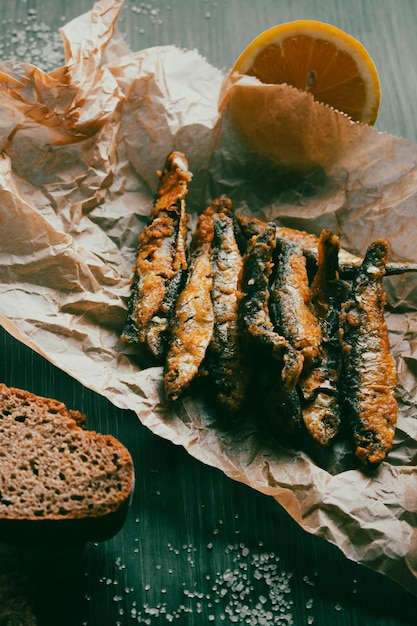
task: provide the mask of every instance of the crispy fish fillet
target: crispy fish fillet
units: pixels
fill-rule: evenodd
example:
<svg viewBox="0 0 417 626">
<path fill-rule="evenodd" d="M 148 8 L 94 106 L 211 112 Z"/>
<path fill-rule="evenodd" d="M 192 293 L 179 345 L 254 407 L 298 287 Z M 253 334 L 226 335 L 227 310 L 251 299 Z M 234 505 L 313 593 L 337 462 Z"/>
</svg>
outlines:
<svg viewBox="0 0 417 626">
<path fill-rule="evenodd" d="M 387 327 L 384 316 L 385 296 L 382 284 L 389 251 L 387 241 L 378 240 L 369 246 L 362 264 L 355 277 L 347 300 L 342 305 L 340 317 L 340 337 L 343 354 L 343 372 L 342 385 L 343 397 L 352 431 L 356 455 L 365 465 L 376 466 L 384 460 L 391 448 L 394 439 L 398 408 L 395 397 L 396 379 L 395 363 L 391 354 Z"/>
<path fill-rule="evenodd" d="M 171 340 L 166 359 L 164 378 L 165 395 L 168 400 L 177 400 L 198 373 L 208 346 L 212 340 L 214 328 L 214 315 L 211 294 L 213 283 L 213 271 L 211 255 L 211 246 L 214 232 L 213 227 L 213 215 L 215 208 L 212 204 L 200 216 L 192 239 L 190 251 L 190 260 L 186 284 L 178 296 L 175 309 L 175 314 L 172 319 Z"/>
<path fill-rule="evenodd" d="M 341 412 L 339 398 L 339 386 L 341 363 L 341 352 L 339 338 L 339 316 L 342 291 L 338 273 L 338 253 L 340 245 L 339 238 L 329 230 L 323 230 L 320 236 L 318 244 L 318 268 L 312 284 L 312 304 L 322 331 L 322 338 L 318 353 L 309 368 L 303 374 L 300 380 L 300 387 L 303 399 L 302 414 L 305 425 L 312 438 L 322 445 L 326 445 L 338 434 L 341 424 Z"/>
<path fill-rule="evenodd" d="M 315 268 L 318 260 L 318 238 L 316 235 L 303 231 L 287 227 L 277 227 L 277 236 L 283 238 L 287 238 L 300 246 L 310 266 Z M 362 259 L 346 250 L 340 247 L 339 252 L 339 273 L 342 278 L 352 279 L 357 269 L 362 264 Z M 255 217 L 236 215 L 236 219 L 244 236 L 249 240 L 253 236 L 260 233 L 267 223 Z M 417 263 L 403 262 L 388 262 L 386 266 L 386 275 L 395 275 L 404 273 L 417 271 Z"/>
<path fill-rule="evenodd" d="M 311 294 L 306 265 L 306 259 L 300 246 L 284 237 L 277 236 L 278 253 L 275 277 L 271 291 L 270 302 L 271 319 L 278 332 L 284 336 L 294 348 L 302 354 L 305 366 L 317 356 L 322 337 L 321 327 L 311 305 Z"/>
<path fill-rule="evenodd" d="M 251 240 L 244 258 L 242 277 L 242 297 L 240 311 L 243 327 L 262 349 L 282 363 L 282 378 L 287 388 L 293 390 L 297 383 L 302 369 L 303 361 L 302 355 L 290 345 L 289 341 L 276 331 L 270 318 L 269 307 L 269 282 L 273 267 L 273 256 L 276 246 L 276 229 L 275 224 L 269 223 L 260 234 L 254 236 Z"/>
<path fill-rule="evenodd" d="M 233 218 L 230 214 L 232 207 L 231 201 L 227 199 L 220 199 L 216 201 L 216 213 L 213 217 L 214 225 L 214 234 L 212 250 L 213 274 L 213 284 L 212 297 L 214 316 L 214 329 L 213 338 L 210 344 L 208 354 L 209 370 L 215 386 L 218 401 L 227 410 L 234 413 L 240 409 L 246 394 L 248 373 L 239 324 L 238 312 L 241 295 L 240 280 L 243 264 L 243 260 L 235 237 L 234 222 Z"/>
<path fill-rule="evenodd" d="M 186 157 L 181 152 L 172 152 L 167 158 L 164 168 L 160 175 L 160 181 L 148 224 L 139 235 L 135 269 L 127 318 L 121 338 L 126 343 L 145 343 L 156 358 L 164 355 L 167 347 L 169 323 L 178 294 L 182 286 L 187 266 L 186 251 L 186 232 L 187 220 L 185 208 L 185 198 L 191 178 Z"/>
</svg>

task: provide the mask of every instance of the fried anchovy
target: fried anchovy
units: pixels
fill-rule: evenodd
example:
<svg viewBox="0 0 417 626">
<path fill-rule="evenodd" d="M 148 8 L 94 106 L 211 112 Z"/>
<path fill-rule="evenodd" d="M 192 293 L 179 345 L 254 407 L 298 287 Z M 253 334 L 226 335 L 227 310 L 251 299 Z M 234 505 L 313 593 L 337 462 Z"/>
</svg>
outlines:
<svg viewBox="0 0 417 626">
<path fill-rule="evenodd" d="M 231 202 L 226 199 L 219 199 L 216 206 L 217 213 L 213 216 L 214 224 L 214 232 L 212 257 L 213 265 L 213 284 L 212 297 L 214 316 L 214 334 L 208 350 L 209 368 L 220 404 L 229 411 L 235 413 L 241 406 L 245 397 L 248 376 L 238 319 L 238 312 L 241 295 L 240 278 L 243 265 L 242 257 L 235 238 L 233 217 L 229 213 L 231 209 Z"/>
<path fill-rule="evenodd" d="M 270 304 L 271 318 L 274 325 L 278 330 L 304 358 L 304 367 L 317 356 L 322 337 L 321 327 L 311 305 L 311 293 L 306 266 L 306 260 L 299 245 L 285 238 L 277 237 L 278 254 L 275 277 L 271 291 Z"/>
<path fill-rule="evenodd" d="M 312 304 L 322 331 L 322 339 L 318 353 L 310 367 L 301 375 L 300 384 L 303 401 L 302 413 L 305 426 L 312 437 L 322 445 L 327 445 L 339 432 L 341 424 L 341 414 L 339 398 L 339 386 L 341 363 L 341 352 L 339 338 L 339 316 L 342 291 L 338 273 L 338 253 L 340 245 L 339 238 L 329 230 L 323 230 L 320 236 L 318 244 L 318 268 L 312 284 Z"/>
<path fill-rule="evenodd" d="M 211 254 L 211 246 L 213 238 L 213 215 L 215 208 L 211 205 L 200 216 L 191 242 L 189 267 L 186 283 L 178 297 L 171 326 L 171 340 L 166 359 L 164 377 L 165 395 L 168 400 L 177 400 L 198 373 L 208 346 L 212 340 L 214 327 L 214 316 L 211 295 L 213 284 L 213 272 Z"/>
<path fill-rule="evenodd" d="M 316 235 L 303 231 L 286 227 L 277 227 L 277 236 L 281 237 L 285 237 L 301 246 L 304 254 L 311 267 L 315 267 L 318 260 L 318 238 Z M 340 247 L 339 252 L 339 271 L 340 277 L 347 279 L 351 279 L 362 262 L 361 258 Z M 266 222 L 253 217 L 238 215 L 235 216 L 245 237 L 249 239 L 254 235 L 260 233 L 265 226 Z M 417 263 L 405 262 L 398 262 L 388 262 L 386 266 L 386 276 L 394 275 L 417 271 Z"/>
<path fill-rule="evenodd" d="M 172 152 L 167 158 L 163 171 L 159 174 L 160 180 L 157 192 L 148 223 L 139 236 L 134 275 L 126 323 L 121 338 L 124 342 L 145 344 L 156 358 L 164 355 L 167 347 L 169 323 L 178 294 L 182 286 L 187 266 L 186 251 L 186 230 L 187 220 L 185 208 L 185 198 L 191 176 L 185 156 L 179 152 Z"/>
<path fill-rule="evenodd" d="M 340 317 L 340 336 L 343 358 L 343 371 L 342 384 L 343 398 L 352 431 L 356 455 L 365 465 L 376 466 L 384 460 L 392 446 L 395 430 L 398 409 L 395 397 L 396 379 L 395 363 L 391 354 L 387 327 L 384 316 L 385 299 L 382 283 L 389 251 L 387 242 L 379 239 L 369 246 L 363 262 L 354 279 L 348 299 L 342 305 Z"/>
<path fill-rule="evenodd" d="M 288 389 L 294 390 L 301 372 L 303 361 L 302 355 L 290 345 L 289 341 L 276 331 L 270 318 L 269 307 L 269 282 L 273 267 L 273 255 L 276 245 L 276 229 L 275 224 L 269 223 L 260 234 L 254 236 L 251 240 L 244 258 L 242 277 L 242 297 L 240 311 L 243 327 L 262 349 L 282 362 L 282 377 Z"/>
</svg>

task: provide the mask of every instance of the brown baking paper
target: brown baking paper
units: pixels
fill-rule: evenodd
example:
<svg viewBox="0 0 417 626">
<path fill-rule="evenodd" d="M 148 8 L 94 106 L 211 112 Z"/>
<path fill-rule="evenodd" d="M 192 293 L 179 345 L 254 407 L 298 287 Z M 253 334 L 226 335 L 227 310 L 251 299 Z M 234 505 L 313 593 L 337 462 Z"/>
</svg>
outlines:
<svg viewBox="0 0 417 626">
<path fill-rule="evenodd" d="M 166 46 L 131 52 L 115 29 L 122 1 L 102 0 L 89 12 L 62 28 L 66 65 L 49 74 L 25 63 L 3 62 L 0 66 L 0 322 L 8 332 L 89 388 L 106 397 L 118 407 L 133 410 L 154 433 L 184 447 L 192 456 L 223 471 L 226 475 L 276 499 L 306 531 L 326 538 L 351 559 L 384 573 L 417 594 L 417 415 L 416 411 L 417 275 L 409 274 L 385 279 L 387 314 L 392 350 L 398 369 L 399 420 L 395 444 L 388 460 L 370 475 L 358 469 L 348 444 L 341 440 L 328 450 L 302 449 L 264 427 L 261 416 L 248 411 L 240 417 L 240 428 L 226 426 L 222 415 L 210 405 L 204 379 L 195 383 L 176 408 L 166 406 L 161 388 L 162 368 L 145 362 L 137 348 L 120 344 L 119 338 L 125 321 L 138 235 L 150 212 L 158 180 L 156 173 L 172 148 L 186 153 L 193 176 L 187 201 L 191 229 L 197 216 L 217 194 L 229 195 L 239 211 L 317 233 L 324 227 L 333 229 L 351 251 L 362 254 L 375 237 L 389 238 L 393 257 L 417 261 L 414 234 L 417 230 L 417 145 L 350 121 L 347 117 L 313 101 L 309 95 L 288 87 L 259 85 L 252 78 L 226 78 L 195 51 Z"/>
</svg>

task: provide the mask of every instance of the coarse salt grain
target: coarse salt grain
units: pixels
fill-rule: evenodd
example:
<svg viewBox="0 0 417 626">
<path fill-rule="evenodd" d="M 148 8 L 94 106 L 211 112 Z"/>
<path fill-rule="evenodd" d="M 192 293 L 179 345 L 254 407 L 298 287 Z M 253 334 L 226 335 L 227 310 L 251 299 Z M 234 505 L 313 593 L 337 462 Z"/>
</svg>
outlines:
<svg viewBox="0 0 417 626">
<path fill-rule="evenodd" d="M 3 29 L 0 38 L 0 48 L 4 59 L 36 64 L 42 71 L 49 72 L 63 65 L 65 61 L 63 42 L 59 32 L 51 30 L 51 28 L 43 22 L 37 22 L 37 9 L 29 9 L 25 20 L 20 20 L 19 28 L 7 29 Z"/>
<path fill-rule="evenodd" d="M 292 574 L 278 569 L 279 558 L 273 553 L 252 553 L 243 542 L 238 545 L 228 545 L 227 547 L 235 567 L 228 567 L 214 576 L 206 575 L 206 581 L 214 580 L 210 588 L 189 590 L 183 582 L 183 595 L 188 599 L 189 605 L 180 604 L 174 608 L 162 602 L 152 606 L 146 602 L 140 608 L 135 600 L 131 601 L 130 614 L 137 624 L 152 624 L 150 617 L 164 619 L 169 622 L 180 619 L 182 614 L 195 612 L 211 622 L 245 623 L 258 626 L 264 625 L 292 626 L 294 621 L 290 596 L 291 588 L 290 583 Z M 193 545 L 189 543 L 182 546 L 182 550 L 187 554 L 198 551 Z M 114 602 L 119 602 L 123 599 L 119 593 L 113 596 Z M 133 587 L 125 587 L 125 592 L 134 595 Z M 160 590 L 161 595 L 166 595 L 167 589 L 163 586 Z M 167 544 L 168 552 L 174 551 L 172 544 Z M 144 587 L 144 591 L 149 591 L 151 587 L 148 582 Z M 307 623 L 313 624 L 314 619 L 310 614 Z M 120 572 L 121 559 L 117 559 L 116 564 Z M 102 578 L 103 583 L 109 580 Z"/>
</svg>

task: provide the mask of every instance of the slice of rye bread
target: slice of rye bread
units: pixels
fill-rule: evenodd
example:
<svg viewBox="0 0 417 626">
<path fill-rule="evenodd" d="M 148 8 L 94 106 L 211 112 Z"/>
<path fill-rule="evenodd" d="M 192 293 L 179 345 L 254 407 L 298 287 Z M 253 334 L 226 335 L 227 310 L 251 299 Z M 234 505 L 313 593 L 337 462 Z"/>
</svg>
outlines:
<svg viewBox="0 0 417 626">
<path fill-rule="evenodd" d="M 56 400 L 37 396 L 25 390 L 10 388 L 0 382 L 0 541 L 11 544 L 38 546 L 61 547 L 88 541 L 101 541 L 109 539 L 120 530 L 125 521 L 134 487 L 134 469 L 131 455 L 124 445 L 111 435 L 104 435 L 85 429 L 85 417 L 77 411 L 68 410 L 64 404 Z"/>
</svg>

